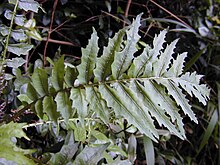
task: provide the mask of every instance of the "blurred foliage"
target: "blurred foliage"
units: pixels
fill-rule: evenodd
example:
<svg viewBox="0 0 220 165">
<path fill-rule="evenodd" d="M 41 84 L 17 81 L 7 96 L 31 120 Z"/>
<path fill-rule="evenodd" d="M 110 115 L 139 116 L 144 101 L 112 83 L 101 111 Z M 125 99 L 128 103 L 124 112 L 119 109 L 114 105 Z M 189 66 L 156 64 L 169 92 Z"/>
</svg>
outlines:
<svg viewBox="0 0 220 165">
<path fill-rule="evenodd" d="M 74 64 L 79 64 L 81 53 L 81 48 L 86 46 L 92 32 L 92 27 L 95 27 L 99 36 L 99 47 L 106 46 L 108 39 L 112 36 L 125 25 L 131 24 L 131 20 L 143 11 L 141 30 L 140 34 L 146 43 L 152 43 L 153 36 L 162 29 L 169 28 L 168 42 L 180 37 L 176 51 L 181 52 L 185 51 L 188 52 L 188 57 L 185 70 L 196 71 L 201 74 L 205 75 L 203 79 L 211 88 L 211 98 L 206 108 L 194 99 L 189 101 L 193 102 L 193 107 L 200 124 L 194 124 L 186 117 L 184 120 L 186 135 L 188 140 L 183 141 L 161 130 L 161 137 L 158 144 L 152 142 L 147 139 L 137 137 L 136 164 L 145 164 L 150 161 L 145 159 L 155 157 L 156 164 L 196 164 L 200 165 L 211 164 L 219 164 L 220 154 L 220 125 L 219 121 L 220 107 L 220 88 L 218 83 L 220 79 L 220 0 L 176 0 L 172 1 L 168 0 L 133 0 L 130 5 L 128 0 L 110 0 L 106 1 L 86 0 L 59 0 L 57 6 L 54 7 L 55 0 L 35 0 L 41 7 L 36 12 L 17 9 L 17 14 L 23 17 L 28 26 L 13 24 L 12 30 L 19 30 L 19 41 L 15 32 L 8 42 L 12 44 L 27 43 L 34 46 L 32 49 L 26 49 L 25 54 L 18 58 L 16 53 L 23 54 L 17 50 L 8 52 L 5 61 L 1 58 L 0 71 L 1 69 L 0 80 L 0 114 L 1 122 L 6 123 L 12 119 L 17 122 L 26 122 L 31 123 L 38 122 L 39 118 L 29 111 L 20 114 L 17 109 L 21 104 L 16 96 L 24 91 L 22 85 L 30 81 L 29 77 L 31 76 L 35 68 L 44 66 L 49 68 L 60 55 L 65 55 L 65 60 Z M 34 156 L 37 160 L 39 155 L 43 155 L 41 161 L 53 163 L 57 159 L 62 161 L 68 157 L 73 156 L 66 153 L 71 149 L 65 146 L 71 145 L 72 148 L 77 147 L 82 149 L 84 144 L 71 140 L 72 136 L 72 132 L 67 132 L 65 126 L 61 126 L 60 130 L 52 124 L 45 124 L 41 125 L 28 125 L 25 130 L 30 141 L 23 138 L 17 140 L 17 145 L 25 149 L 36 148 L 38 150 Z M 121 148 L 125 148 L 128 144 L 128 140 L 130 136 L 129 142 L 135 143 L 131 136 L 132 129 L 127 128 L 123 120 L 110 124 L 113 134 L 109 133 L 109 137 L 116 136 L 117 143 Z M 5 38 L 8 34 L 2 33 L 9 27 L 11 22 L 5 15 L 6 10 L 13 10 L 14 6 L 8 3 L 8 0 L 1 0 L 0 5 L 0 41 L 2 45 L 0 47 L 0 52 L 4 51 Z M 138 45 L 140 52 L 144 47 L 141 42 Z M 115 160 L 115 164 L 120 162 Z M 47 58 L 46 64 L 44 58 Z M 105 127 L 102 131 L 106 131 Z M 45 46 L 48 41 L 46 49 Z M 129 163 L 125 161 L 124 164 Z"/>
</svg>

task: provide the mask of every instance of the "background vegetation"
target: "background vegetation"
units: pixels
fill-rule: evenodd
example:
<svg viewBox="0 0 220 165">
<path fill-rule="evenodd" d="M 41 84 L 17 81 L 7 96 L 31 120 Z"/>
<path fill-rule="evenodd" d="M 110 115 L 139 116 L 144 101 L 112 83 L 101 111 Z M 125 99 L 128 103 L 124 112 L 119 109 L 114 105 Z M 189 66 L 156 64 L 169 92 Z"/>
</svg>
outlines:
<svg viewBox="0 0 220 165">
<path fill-rule="evenodd" d="M 59 129 L 52 123 L 44 124 L 34 112 L 27 110 L 21 112 L 22 104 L 17 96 L 24 93 L 23 84 L 29 82 L 35 68 L 44 68 L 49 74 L 55 63 L 63 54 L 65 61 L 75 65 L 79 64 L 82 56 L 81 49 L 87 45 L 92 33 L 92 26 L 96 29 L 99 39 L 98 44 L 100 48 L 107 45 L 109 38 L 113 37 L 118 30 L 130 24 L 138 14 L 143 13 L 139 34 L 143 42 L 138 42 L 138 52 L 134 55 L 138 56 L 145 46 L 144 42 L 152 46 L 153 37 L 164 29 L 170 29 L 166 39 L 169 43 L 175 39 L 180 38 L 175 52 L 188 52 L 184 70 L 204 75 L 202 82 L 207 84 L 211 90 L 208 106 L 204 106 L 192 97 L 190 102 L 198 119 L 198 124 L 193 123 L 187 116 L 183 118 L 187 140 L 182 140 L 162 130 L 159 142 L 155 143 L 147 139 L 139 138 L 137 134 L 133 137 L 135 131 L 127 127 L 126 122 L 119 120 L 100 131 L 104 134 L 93 135 L 96 139 L 106 141 L 117 140 L 117 148 L 112 149 L 112 154 L 121 155 L 121 163 L 127 164 L 126 159 L 134 160 L 133 164 L 143 164 L 154 161 L 148 158 L 155 158 L 156 164 L 218 164 L 220 155 L 219 149 L 220 139 L 219 117 L 220 111 L 220 87 L 219 83 L 220 77 L 220 2 L 212 0 L 181 0 L 177 1 L 163 0 L 159 1 L 153 0 L 113 0 L 109 1 L 77 0 L 37 0 L 33 1 L 19 0 L 1 0 L 0 5 L 0 51 L 2 52 L 0 69 L 1 73 L 0 85 L 1 97 L 0 104 L 1 124 L 0 135 L 7 134 L 5 140 L 8 145 L 8 153 L 1 149 L 0 154 L 6 154 L 8 160 L 0 158 L 1 163 L 6 164 L 10 163 L 8 154 L 12 158 L 20 152 L 17 163 L 22 162 L 45 164 L 62 164 L 67 156 L 70 163 L 81 152 L 87 143 L 81 139 L 76 143 L 78 137 L 73 137 L 73 131 L 69 131 L 63 124 Z M 88 148 L 83 152 L 95 153 Z M 104 151 L 107 146 L 103 148 L 95 148 L 100 151 Z M 78 138 L 83 138 L 85 136 L 82 132 Z M 7 141 L 9 137 L 18 137 L 11 140 Z M 119 164 L 119 159 L 112 164 Z M 32 6 L 25 6 L 25 2 Z M 14 129 L 14 132 L 6 131 Z M 71 150 L 67 146 L 71 144 Z M 128 145 L 133 147 L 128 149 Z M 29 154 L 29 157 L 23 155 Z"/>
</svg>

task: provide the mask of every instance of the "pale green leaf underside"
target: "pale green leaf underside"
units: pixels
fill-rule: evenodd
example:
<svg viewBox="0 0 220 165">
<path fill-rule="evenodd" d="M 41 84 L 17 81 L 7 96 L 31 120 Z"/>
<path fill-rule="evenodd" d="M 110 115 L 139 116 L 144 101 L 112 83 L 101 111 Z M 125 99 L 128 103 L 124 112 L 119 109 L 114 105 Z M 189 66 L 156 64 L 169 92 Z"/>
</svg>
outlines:
<svg viewBox="0 0 220 165">
<path fill-rule="evenodd" d="M 181 111 L 197 124 L 197 119 L 191 108 L 189 101 L 189 97 L 196 97 L 199 101 L 205 105 L 209 96 L 209 90 L 206 85 L 199 83 L 202 76 L 195 73 L 183 73 L 184 61 L 186 57 L 186 53 L 173 55 L 178 40 L 173 41 L 165 46 L 165 38 L 167 31 L 163 30 L 160 34 L 155 36 L 152 47 L 148 44 L 143 51 L 138 57 L 134 57 L 134 53 L 137 51 L 136 45 L 140 37 L 138 33 L 141 15 L 138 15 L 131 25 L 120 31 L 112 38 L 104 49 L 102 57 L 97 57 L 99 49 L 97 32 L 94 30 L 87 47 L 82 50 L 81 64 L 72 70 L 67 67 L 64 69 L 66 74 L 61 75 L 65 78 L 60 78 L 60 82 L 65 80 L 66 84 L 69 88 L 57 88 L 55 83 L 47 85 L 48 81 L 44 71 L 37 69 L 32 76 L 32 83 L 36 93 L 32 88 L 29 95 L 33 99 L 39 95 L 41 96 L 43 108 L 51 119 L 55 120 L 60 116 L 67 122 L 70 117 L 71 111 L 76 111 L 81 124 L 84 125 L 84 118 L 91 117 L 99 117 L 106 125 L 110 119 L 110 114 L 115 114 L 117 118 L 123 118 L 152 140 L 157 141 L 159 137 L 158 131 L 155 126 L 155 122 L 167 129 L 173 134 L 184 140 L 185 134 L 182 120 Z M 48 85 L 58 90 L 58 93 L 52 94 L 48 92 Z M 34 107 L 40 112 L 42 108 L 37 101 L 38 105 Z M 58 74 L 53 74 L 52 77 L 58 78 Z M 57 66 L 53 69 L 58 71 Z M 53 112 L 58 112 L 55 116 Z"/>
</svg>

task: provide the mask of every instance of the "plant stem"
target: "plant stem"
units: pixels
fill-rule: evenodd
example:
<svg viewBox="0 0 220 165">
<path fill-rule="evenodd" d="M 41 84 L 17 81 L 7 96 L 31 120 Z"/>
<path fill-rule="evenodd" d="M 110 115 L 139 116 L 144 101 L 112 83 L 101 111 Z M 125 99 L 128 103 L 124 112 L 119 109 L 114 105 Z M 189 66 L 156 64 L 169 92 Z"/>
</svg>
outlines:
<svg viewBox="0 0 220 165">
<path fill-rule="evenodd" d="M 45 45 L 43 58 L 44 66 L 46 65 L 46 54 L 47 48 L 50 38 L 51 33 L 53 32 L 52 29 L 54 17 L 56 9 L 58 2 L 58 0 L 55 0 L 54 2 L 52 14 L 51 18 L 50 27 L 48 33 L 48 35 L 47 40 Z"/>
<path fill-rule="evenodd" d="M 128 16 L 129 11 L 131 2 L 133 0 L 128 0 L 125 12 L 125 18 L 129 17 Z M 123 22 L 123 27 L 125 27 L 125 22 Z"/>
<path fill-rule="evenodd" d="M 16 11 L 18 6 L 19 0 L 16 0 L 16 1 L 13 12 L 11 19 L 9 30 L 9 33 L 7 37 L 6 38 L 6 42 L 4 46 L 4 50 L 2 55 L 3 59 L 2 58 L 3 63 L 5 63 L 7 51 L 8 47 L 11 34 L 14 21 L 15 15 L 16 15 Z"/>
</svg>

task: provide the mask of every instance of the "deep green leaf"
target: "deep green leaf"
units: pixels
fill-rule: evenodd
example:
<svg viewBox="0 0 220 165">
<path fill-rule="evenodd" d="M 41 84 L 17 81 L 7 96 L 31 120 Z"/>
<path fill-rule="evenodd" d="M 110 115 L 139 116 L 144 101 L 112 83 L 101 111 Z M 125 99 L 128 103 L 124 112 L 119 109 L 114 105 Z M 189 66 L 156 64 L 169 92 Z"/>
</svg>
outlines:
<svg viewBox="0 0 220 165">
<path fill-rule="evenodd" d="M 26 93 L 29 98 L 33 101 L 37 100 L 38 99 L 38 95 L 35 89 L 30 82 L 29 84 L 28 82 L 27 89 L 27 93 Z"/>
<path fill-rule="evenodd" d="M 77 68 L 79 72 L 78 79 L 81 84 L 88 84 L 90 80 L 93 75 L 93 70 L 94 70 L 97 57 L 99 49 L 98 44 L 98 38 L 97 33 L 94 28 L 93 31 L 93 33 L 90 40 L 89 39 L 89 43 L 86 48 L 83 48 L 82 51 L 81 64 L 77 66 Z"/>
<path fill-rule="evenodd" d="M 208 125 L 207 129 L 206 129 L 203 137 L 198 150 L 197 153 L 199 154 L 204 147 L 208 142 L 209 138 L 210 138 L 215 127 L 218 121 L 219 117 L 218 111 L 219 110 L 215 109 L 209 122 Z"/>
<path fill-rule="evenodd" d="M 59 164 L 57 165 L 62 164 L 66 164 L 67 162 L 66 163 L 66 159 L 65 155 L 64 155 L 59 152 L 55 154 L 51 153 L 53 154 L 51 154 L 52 156 L 49 161 L 48 163 L 51 165 L 56 165 Z"/>
<path fill-rule="evenodd" d="M 119 154 L 125 157 L 128 157 L 127 153 L 120 147 L 116 145 L 111 145 L 107 148 L 109 152 L 110 151 L 117 153 L 115 154 Z"/>
<path fill-rule="evenodd" d="M 67 66 L 66 71 L 65 69 L 65 74 L 64 78 L 65 82 L 66 83 L 68 87 L 70 87 L 74 86 L 74 83 L 78 75 L 78 73 L 75 67 L 74 68 Z"/>
<path fill-rule="evenodd" d="M 107 136 L 106 138 L 106 135 L 96 130 L 92 130 L 91 133 L 91 135 L 95 137 L 98 141 L 98 144 L 104 144 L 110 142 L 110 140 Z"/>
<path fill-rule="evenodd" d="M 57 122 L 57 120 L 59 117 L 60 116 L 58 112 L 57 113 L 56 105 L 54 101 L 53 97 L 49 96 L 45 96 L 45 98 L 43 100 L 43 112 L 44 112 L 48 115 L 49 119 L 55 122 Z"/>
<path fill-rule="evenodd" d="M 51 82 L 53 86 L 56 90 L 57 91 L 61 89 L 63 89 L 64 75 L 65 74 L 64 69 L 64 56 L 62 56 L 56 63 L 55 61 L 54 67 L 52 71 L 52 73 Z"/>
<path fill-rule="evenodd" d="M 26 94 L 20 94 L 16 97 L 23 103 L 27 103 L 30 104 L 32 101 Z"/>
<path fill-rule="evenodd" d="M 43 119 L 43 114 L 44 116 L 43 109 L 43 105 L 42 100 L 38 100 L 35 104 L 35 110 L 38 116 L 42 119 Z"/>
<path fill-rule="evenodd" d="M 97 164 L 103 157 L 103 153 L 107 148 L 109 145 L 109 143 L 105 143 L 107 144 L 103 144 L 96 147 L 90 147 L 86 146 L 83 150 L 76 158 L 73 164 L 76 165 L 97 165 Z"/>
<path fill-rule="evenodd" d="M 48 77 L 46 71 L 44 69 L 36 68 L 32 76 L 32 83 L 34 84 L 32 84 L 35 89 L 41 97 L 46 96 L 44 95 L 48 94 Z"/>
<path fill-rule="evenodd" d="M 57 111 L 60 112 L 61 115 L 64 119 L 67 124 L 68 121 L 70 117 L 71 119 L 72 113 L 71 102 L 67 93 L 65 92 L 60 92 L 56 95 L 55 100 L 57 104 Z"/>
</svg>

